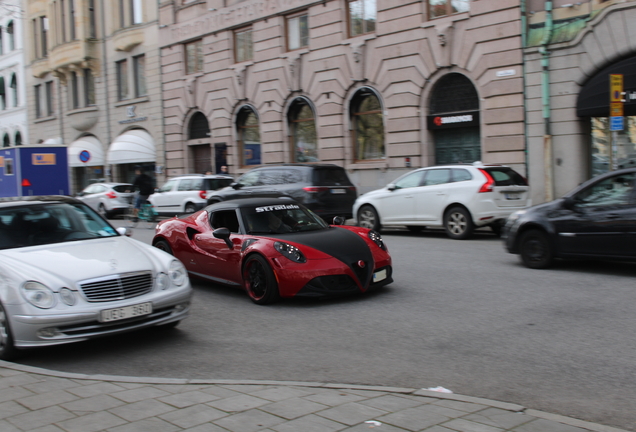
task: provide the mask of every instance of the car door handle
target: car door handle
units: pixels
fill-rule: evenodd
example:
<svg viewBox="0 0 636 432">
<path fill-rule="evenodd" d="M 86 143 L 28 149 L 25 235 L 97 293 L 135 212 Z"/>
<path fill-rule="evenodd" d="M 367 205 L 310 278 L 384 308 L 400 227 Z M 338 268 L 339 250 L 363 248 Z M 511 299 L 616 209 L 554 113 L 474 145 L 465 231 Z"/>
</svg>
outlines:
<svg viewBox="0 0 636 432">
<path fill-rule="evenodd" d="M 435 194 L 439 196 L 445 195 L 447 194 L 443 192 L 439 192 Z"/>
</svg>

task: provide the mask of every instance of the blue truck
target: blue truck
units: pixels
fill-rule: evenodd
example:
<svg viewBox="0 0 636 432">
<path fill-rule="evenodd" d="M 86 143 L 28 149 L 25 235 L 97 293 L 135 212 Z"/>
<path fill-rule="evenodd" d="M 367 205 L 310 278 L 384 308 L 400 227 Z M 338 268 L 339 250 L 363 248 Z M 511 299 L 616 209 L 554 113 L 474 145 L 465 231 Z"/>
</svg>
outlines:
<svg viewBox="0 0 636 432">
<path fill-rule="evenodd" d="M 62 146 L 21 146 L 0 149 L 0 197 L 13 197 L 37 195 L 69 195 L 70 189 L 67 148 Z"/>
</svg>

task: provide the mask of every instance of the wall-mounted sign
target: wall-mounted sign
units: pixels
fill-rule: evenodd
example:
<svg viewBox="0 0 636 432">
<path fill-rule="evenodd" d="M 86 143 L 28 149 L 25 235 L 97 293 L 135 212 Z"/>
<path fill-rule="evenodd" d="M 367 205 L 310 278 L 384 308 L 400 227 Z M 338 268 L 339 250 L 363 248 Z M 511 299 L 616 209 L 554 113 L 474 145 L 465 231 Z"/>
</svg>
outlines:
<svg viewBox="0 0 636 432">
<path fill-rule="evenodd" d="M 32 154 L 32 165 L 56 165 L 56 154 L 54 153 L 36 153 Z"/>
<path fill-rule="evenodd" d="M 507 69 L 509 70 L 505 70 L 497 71 L 496 74 L 497 77 L 505 77 L 512 76 L 516 75 L 516 70 L 514 69 Z"/>
<path fill-rule="evenodd" d="M 2 156 L 0 156 L 0 168 L 4 167 L 4 157 Z"/>
<path fill-rule="evenodd" d="M 81 162 L 86 163 L 91 159 L 90 151 L 84 150 L 79 153 L 79 158 Z"/>
<path fill-rule="evenodd" d="M 472 112 L 467 112 L 442 115 L 433 115 L 427 117 L 427 126 L 429 130 L 433 130 L 451 128 L 466 127 L 479 126 L 479 111 L 470 111 Z"/>
<path fill-rule="evenodd" d="M 136 106 L 132 105 L 134 106 L 130 106 L 126 107 L 126 115 L 129 119 L 121 120 L 120 119 L 119 124 L 125 124 L 134 123 L 147 120 L 148 118 L 147 116 L 137 117 L 136 112 Z"/>
</svg>

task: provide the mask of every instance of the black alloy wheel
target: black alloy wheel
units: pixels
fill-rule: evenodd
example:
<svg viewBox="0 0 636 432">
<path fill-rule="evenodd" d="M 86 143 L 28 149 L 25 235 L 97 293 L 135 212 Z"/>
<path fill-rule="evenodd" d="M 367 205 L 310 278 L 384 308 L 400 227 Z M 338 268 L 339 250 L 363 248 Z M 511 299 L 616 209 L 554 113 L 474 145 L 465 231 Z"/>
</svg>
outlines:
<svg viewBox="0 0 636 432">
<path fill-rule="evenodd" d="M 12 359 L 15 357 L 16 351 L 14 347 L 13 340 L 10 327 L 8 315 L 5 310 L 2 304 L 0 302 L 0 360 L 4 360 L 7 361 Z"/>
<path fill-rule="evenodd" d="M 100 203 L 98 207 L 98 212 L 104 219 L 108 219 L 109 213 L 106 209 L 103 203 Z"/>
<path fill-rule="evenodd" d="M 533 229 L 523 233 L 520 240 L 520 254 L 522 262 L 528 267 L 534 269 L 544 269 L 549 267 L 552 263 L 554 259 L 552 247 L 546 233 L 540 230 Z"/>
<path fill-rule="evenodd" d="M 255 303 L 261 305 L 265 305 L 270 304 L 278 300 L 280 296 L 277 282 L 274 274 L 270 266 L 262 256 L 258 255 L 251 255 L 244 264 L 243 271 L 243 277 L 246 290 L 251 300 Z"/>
<path fill-rule="evenodd" d="M 465 208 L 457 206 L 448 210 L 444 216 L 444 225 L 447 235 L 451 238 L 461 240 L 469 238 L 473 234 L 474 227 L 471 215 Z"/>
</svg>

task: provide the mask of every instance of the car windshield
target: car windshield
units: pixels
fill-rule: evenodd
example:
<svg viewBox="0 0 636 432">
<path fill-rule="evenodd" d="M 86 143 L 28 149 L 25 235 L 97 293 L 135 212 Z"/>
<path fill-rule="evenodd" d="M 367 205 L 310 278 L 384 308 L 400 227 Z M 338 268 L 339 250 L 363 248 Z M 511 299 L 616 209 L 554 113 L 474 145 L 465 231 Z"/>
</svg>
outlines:
<svg viewBox="0 0 636 432">
<path fill-rule="evenodd" d="M 242 212 L 247 229 L 249 234 L 277 234 L 328 229 L 329 227 L 322 219 L 309 210 L 297 204 L 285 204 L 279 205 L 264 206 L 243 209 Z"/>
<path fill-rule="evenodd" d="M 116 236 L 120 235 L 108 223 L 86 205 L 65 203 L 38 203 L 4 208 L 0 208 L 0 249 L 9 249 L 36 245 L 40 245 Z"/>
</svg>

